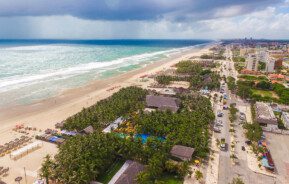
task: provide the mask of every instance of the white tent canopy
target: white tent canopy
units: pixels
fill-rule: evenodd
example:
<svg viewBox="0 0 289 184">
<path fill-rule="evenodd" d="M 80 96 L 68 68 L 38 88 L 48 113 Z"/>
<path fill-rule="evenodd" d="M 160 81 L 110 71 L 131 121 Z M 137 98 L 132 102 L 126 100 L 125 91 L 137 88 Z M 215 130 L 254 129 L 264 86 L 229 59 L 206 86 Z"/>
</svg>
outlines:
<svg viewBox="0 0 289 184">
<path fill-rule="evenodd" d="M 103 130 L 102 132 L 106 133 L 110 133 L 111 131 L 117 129 L 115 128 L 119 128 L 117 127 L 124 122 L 124 118 L 122 117 L 120 117 L 118 118 Z"/>
<path fill-rule="evenodd" d="M 18 159 L 23 156 L 41 147 L 42 146 L 42 142 L 40 141 L 36 141 L 32 143 L 27 145 L 26 146 L 19 149 L 15 151 L 11 152 L 10 156 L 12 157 L 10 158 L 17 159 Z"/>
</svg>

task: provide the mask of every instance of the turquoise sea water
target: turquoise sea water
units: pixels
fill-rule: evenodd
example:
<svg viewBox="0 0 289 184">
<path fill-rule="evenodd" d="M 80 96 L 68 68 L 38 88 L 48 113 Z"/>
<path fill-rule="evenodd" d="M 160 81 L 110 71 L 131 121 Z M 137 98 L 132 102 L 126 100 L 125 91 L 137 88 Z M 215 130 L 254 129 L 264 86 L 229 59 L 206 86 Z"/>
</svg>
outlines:
<svg viewBox="0 0 289 184">
<path fill-rule="evenodd" d="M 204 40 L 97 40 L 78 41 L 72 40 L 0 40 L 0 106 L 11 104 L 27 104 L 53 96 L 64 90 L 82 86 L 96 79 L 106 78 L 111 76 L 116 75 L 135 69 L 142 67 L 146 64 L 152 63 L 164 58 L 170 57 L 170 55 L 184 51 L 194 46 L 201 46 L 209 42 Z"/>
</svg>

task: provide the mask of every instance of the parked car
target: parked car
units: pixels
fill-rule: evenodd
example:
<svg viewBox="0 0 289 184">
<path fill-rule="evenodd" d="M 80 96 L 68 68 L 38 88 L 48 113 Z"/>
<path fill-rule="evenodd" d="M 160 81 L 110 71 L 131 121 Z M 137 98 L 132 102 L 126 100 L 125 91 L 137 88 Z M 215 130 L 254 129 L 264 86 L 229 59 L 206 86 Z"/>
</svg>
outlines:
<svg viewBox="0 0 289 184">
<path fill-rule="evenodd" d="M 222 117 L 223 115 L 224 114 L 220 111 L 218 111 L 217 114 L 218 117 Z"/>
<path fill-rule="evenodd" d="M 223 108 L 223 110 L 225 110 L 229 109 L 227 105 L 224 105 Z"/>
<path fill-rule="evenodd" d="M 246 119 L 244 115 L 240 115 L 239 118 L 239 119 L 243 121 L 244 120 Z"/>
<path fill-rule="evenodd" d="M 214 124 L 217 126 L 223 126 L 223 122 L 220 120 L 219 120 Z"/>
<path fill-rule="evenodd" d="M 225 151 L 227 150 L 227 143 L 221 143 L 220 146 L 220 150 Z"/>
<path fill-rule="evenodd" d="M 215 126 L 214 126 L 213 130 L 215 131 L 213 132 L 220 133 L 221 131 L 221 129 L 219 127 Z"/>
</svg>

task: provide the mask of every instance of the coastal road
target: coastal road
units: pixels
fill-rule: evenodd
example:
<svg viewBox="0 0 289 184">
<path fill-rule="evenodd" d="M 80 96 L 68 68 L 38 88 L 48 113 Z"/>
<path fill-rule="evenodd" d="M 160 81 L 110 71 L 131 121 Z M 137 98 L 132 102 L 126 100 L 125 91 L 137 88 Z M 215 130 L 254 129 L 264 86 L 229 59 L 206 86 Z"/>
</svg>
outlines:
<svg viewBox="0 0 289 184">
<path fill-rule="evenodd" d="M 240 177 L 247 184 L 277 184 L 281 183 L 276 180 L 276 179 L 269 176 L 264 175 L 260 174 L 254 172 L 248 168 L 247 159 L 247 155 L 245 151 L 242 151 L 241 147 L 245 144 L 245 137 L 243 132 L 243 128 L 236 121 L 234 129 L 236 130 L 235 135 L 235 153 L 234 153 L 237 157 L 238 164 L 233 164 L 229 156 L 233 154 L 230 150 L 231 144 L 231 139 L 229 130 L 230 128 L 229 118 L 229 114 L 228 110 L 223 110 L 224 116 L 220 118 L 223 122 L 222 132 L 217 136 L 218 139 L 225 138 L 228 147 L 227 151 L 220 151 L 219 162 L 219 167 L 218 184 L 226 184 L 232 182 L 233 178 Z M 227 85 L 225 85 L 225 93 L 227 93 L 229 97 L 227 101 L 228 106 L 231 103 L 236 103 L 237 109 L 242 106 L 246 108 L 250 108 L 250 105 L 245 103 L 229 91 Z M 226 62 L 226 70 L 223 70 L 223 75 L 228 76 L 232 76 L 237 78 L 237 74 L 234 68 L 234 64 L 228 64 L 233 62 L 231 60 Z M 220 104 L 215 108 L 222 109 L 222 105 Z M 229 69 L 230 65 L 232 67 L 230 71 Z"/>
</svg>

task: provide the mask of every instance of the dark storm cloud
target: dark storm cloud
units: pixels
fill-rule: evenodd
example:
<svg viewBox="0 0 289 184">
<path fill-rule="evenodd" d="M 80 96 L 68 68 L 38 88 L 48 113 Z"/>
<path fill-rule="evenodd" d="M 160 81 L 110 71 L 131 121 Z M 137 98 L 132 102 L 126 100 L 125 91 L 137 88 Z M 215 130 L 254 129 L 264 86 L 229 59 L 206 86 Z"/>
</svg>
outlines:
<svg viewBox="0 0 289 184">
<path fill-rule="evenodd" d="M 83 19 L 106 20 L 147 20 L 166 19 L 180 21 L 202 19 L 218 18 L 219 17 L 230 16 L 230 14 L 215 13 L 222 11 L 222 7 L 226 11 L 230 11 L 230 8 L 238 6 L 239 10 L 235 14 L 239 15 L 251 12 L 257 9 L 260 9 L 276 3 L 281 2 L 281 0 L 0 0 L 0 16 L 8 17 L 15 16 L 36 16 L 59 15 L 69 15 Z"/>
</svg>

